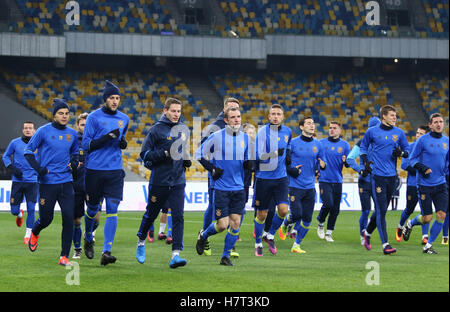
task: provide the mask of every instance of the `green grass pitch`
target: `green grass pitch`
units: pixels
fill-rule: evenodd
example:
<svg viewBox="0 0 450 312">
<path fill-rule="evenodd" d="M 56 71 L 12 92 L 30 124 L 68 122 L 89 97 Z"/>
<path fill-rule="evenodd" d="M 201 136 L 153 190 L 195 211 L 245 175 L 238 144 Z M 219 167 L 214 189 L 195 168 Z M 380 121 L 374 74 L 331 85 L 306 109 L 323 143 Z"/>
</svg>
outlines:
<svg viewBox="0 0 450 312">
<path fill-rule="evenodd" d="M 185 267 L 170 269 L 168 265 L 172 248 L 157 240 L 153 243 L 146 243 L 147 262 L 139 265 L 135 257 L 137 233 L 143 213 L 131 212 L 119 212 L 118 227 L 112 253 L 118 259 L 116 263 L 104 267 L 99 264 L 103 240 L 103 216 L 96 236 L 95 257 L 92 261 L 84 257 L 73 261 L 79 265 L 79 285 L 74 284 L 74 272 L 58 265 L 60 248 L 61 216 L 57 212 L 52 224 L 41 232 L 38 249 L 33 254 L 23 243 L 25 221 L 22 228 L 17 228 L 14 217 L 6 212 L 0 214 L 0 292 L 32 291 L 45 292 L 77 292 L 92 291 L 113 292 L 117 291 L 144 292 L 284 292 L 397 292 L 449 292 L 449 257 L 448 246 L 441 245 L 441 235 L 434 245 L 439 255 L 422 254 L 421 229 L 416 226 L 409 242 L 396 243 L 394 233 L 401 211 L 388 211 L 387 218 L 389 241 L 399 251 L 395 254 L 387 256 L 382 253 L 378 231 L 374 232 L 371 252 L 359 244 L 359 212 L 341 211 L 334 235 L 335 243 L 329 243 L 319 239 L 316 233 L 317 220 L 315 211 L 311 228 L 302 245 L 307 254 L 294 254 L 290 252 L 293 240 L 289 238 L 282 242 L 276 235 L 277 256 L 272 256 L 265 244 L 263 258 L 254 257 L 253 223 L 252 210 L 245 216 L 241 231 L 241 240 L 236 246 L 241 258 L 233 260 L 235 267 L 224 267 L 219 265 L 225 232 L 210 238 L 213 255 L 209 257 L 196 255 L 195 246 L 197 234 L 202 224 L 202 212 L 185 212 L 184 250 L 181 255 L 189 261 Z"/>
</svg>

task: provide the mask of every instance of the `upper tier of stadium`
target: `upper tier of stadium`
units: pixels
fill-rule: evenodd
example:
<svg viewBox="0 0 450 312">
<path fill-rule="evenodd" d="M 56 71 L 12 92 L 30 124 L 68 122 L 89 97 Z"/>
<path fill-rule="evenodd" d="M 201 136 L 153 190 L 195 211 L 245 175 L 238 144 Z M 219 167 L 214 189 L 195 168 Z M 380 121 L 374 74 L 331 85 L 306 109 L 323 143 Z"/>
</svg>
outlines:
<svg viewBox="0 0 450 312">
<path fill-rule="evenodd" d="M 243 0 L 224 1 L 214 0 L 203 1 L 200 7 L 202 17 L 208 20 L 202 25 L 197 16 L 189 20 L 180 8 L 176 0 L 76 0 L 80 7 L 80 25 L 70 25 L 66 24 L 66 3 L 61 1 L 41 0 L 15 0 L 21 13 L 21 18 L 10 22 L 9 29 L 14 32 L 40 34 L 61 34 L 66 31 L 98 32 L 107 33 L 127 33 L 177 35 L 194 35 L 205 34 L 229 38 L 231 34 L 244 38 L 253 37 L 262 37 L 268 34 L 324 35 L 335 36 L 392 37 L 409 36 L 419 38 L 449 38 L 449 9 L 448 0 L 428 0 L 414 1 L 418 6 L 408 5 L 406 0 L 397 0 L 403 7 L 399 14 L 389 9 L 388 1 L 379 1 L 383 15 L 383 20 L 379 26 L 371 26 L 366 23 L 366 11 L 364 0 L 317 0 L 263 0 L 259 1 Z M 216 12 L 213 5 L 207 1 L 216 2 Z M 422 22 L 417 21 L 416 16 L 422 16 Z"/>
</svg>

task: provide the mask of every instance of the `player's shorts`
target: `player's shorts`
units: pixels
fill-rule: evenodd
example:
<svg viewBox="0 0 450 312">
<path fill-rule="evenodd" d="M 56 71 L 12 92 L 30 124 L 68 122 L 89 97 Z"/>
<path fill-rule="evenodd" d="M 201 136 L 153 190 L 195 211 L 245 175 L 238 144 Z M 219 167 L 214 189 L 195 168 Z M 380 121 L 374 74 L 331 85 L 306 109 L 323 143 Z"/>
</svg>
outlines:
<svg viewBox="0 0 450 312">
<path fill-rule="evenodd" d="M 254 206 L 256 210 L 268 210 L 271 202 L 277 205 L 281 204 L 285 204 L 289 205 L 289 199 L 288 195 L 289 189 L 289 182 L 288 177 L 277 179 L 267 179 L 257 178 L 255 181 L 255 192 L 254 197 L 255 199 Z"/>
<path fill-rule="evenodd" d="M 245 208 L 246 199 L 245 201 L 245 190 L 233 191 L 226 191 L 214 189 L 213 194 L 213 206 L 215 210 L 215 219 L 218 220 L 222 218 L 226 217 L 232 214 L 237 214 L 242 215 L 243 211 Z"/>
<path fill-rule="evenodd" d="M 315 188 L 309 189 L 301 189 L 290 187 L 289 189 L 290 209 L 292 217 L 291 221 L 295 223 L 301 219 L 302 220 L 309 223 L 311 222 L 315 204 L 316 193 Z"/>
<path fill-rule="evenodd" d="M 448 210 L 448 189 L 446 183 L 435 186 L 424 186 L 418 185 L 418 191 L 419 201 L 423 216 L 424 215 L 431 215 L 433 212 L 432 205 L 433 203 L 436 211 L 440 211 L 447 212 Z"/>
<path fill-rule="evenodd" d="M 117 170 L 98 170 L 86 169 L 85 181 L 86 191 L 87 196 L 86 197 L 88 203 L 92 205 L 96 205 L 100 204 L 102 198 L 113 198 L 121 200 L 123 199 L 123 192 L 125 172 L 121 169 Z"/>
<path fill-rule="evenodd" d="M 31 202 L 36 203 L 38 194 L 38 191 L 39 187 L 37 182 L 12 182 L 10 201 L 11 206 L 12 205 L 20 205 L 22 202 L 24 197 L 25 197 L 27 202 Z"/>
</svg>

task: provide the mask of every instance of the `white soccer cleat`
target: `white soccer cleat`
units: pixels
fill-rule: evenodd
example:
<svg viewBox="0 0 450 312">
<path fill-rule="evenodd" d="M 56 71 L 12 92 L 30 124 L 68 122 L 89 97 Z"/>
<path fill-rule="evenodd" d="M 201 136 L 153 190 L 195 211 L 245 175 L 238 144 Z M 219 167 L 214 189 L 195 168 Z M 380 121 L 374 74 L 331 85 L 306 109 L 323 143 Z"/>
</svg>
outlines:
<svg viewBox="0 0 450 312">
<path fill-rule="evenodd" d="M 324 225 L 318 224 L 317 231 L 317 235 L 318 235 L 320 239 L 324 239 L 325 237 Z"/>
<path fill-rule="evenodd" d="M 332 238 L 331 234 L 326 234 L 325 236 L 325 240 L 328 242 L 334 242 L 333 238 Z"/>
</svg>

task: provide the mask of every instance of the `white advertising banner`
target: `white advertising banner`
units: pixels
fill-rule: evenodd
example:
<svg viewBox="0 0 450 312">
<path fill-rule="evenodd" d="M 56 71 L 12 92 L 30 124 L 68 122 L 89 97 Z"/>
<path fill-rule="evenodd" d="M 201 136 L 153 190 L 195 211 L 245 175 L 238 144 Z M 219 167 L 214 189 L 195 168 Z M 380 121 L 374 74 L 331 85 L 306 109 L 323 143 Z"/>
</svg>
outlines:
<svg viewBox="0 0 450 312">
<path fill-rule="evenodd" d="M 124 197 L 119 207 L 119 211 L 144 211 L 147 204 L 148 190 L 148 183 L 144 182 L 124 182 Z M 203 211 L 207 208 L 208 202 L 207 182 L 188 182 L 185 191 L 185 211 Z M 354 210 L 359 211 L 361 208 L 359 196 L 359 192 L 357 183 L 343 183 L 343 192 L 341 202 L 341 210 Z M 3 181 L 0 181 L 0 211 L 10 211 L 10 193 L 12 181 Z M 400 191 L 400 195 L 398 205 L 398 210 L 403 210 L 406 206 L 406 185 L 404 184 Z M 316 183 L 316 201 L 315 210 L 321 209 L 321 204 L 318 187 Z M 248 211 L 253 209 L 251 207 L 252 197 L 252 188 L 250 188 L 250 197 L 246 207 Z M 54 210 L 60 210 L 59 205 L 57 204 Z M 26 204 L 22 203 L 24 211 L 26 209 Z"/>
</svg>

